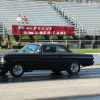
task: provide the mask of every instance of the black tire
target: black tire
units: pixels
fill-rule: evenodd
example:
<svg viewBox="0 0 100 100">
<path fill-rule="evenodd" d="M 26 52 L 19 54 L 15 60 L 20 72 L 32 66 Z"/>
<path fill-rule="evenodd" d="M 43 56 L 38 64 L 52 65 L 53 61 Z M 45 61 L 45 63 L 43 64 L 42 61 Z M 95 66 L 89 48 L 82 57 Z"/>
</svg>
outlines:
<svg viewBox="0 0 100 100">
<path fill-rule="evenodd" d="M 18 62 L 17 62 L 15 63 L 14 63 L 10 69 L 10 74 L 15 77 L 21 77 L 23 75 L 24 71 L 24 67 L 22 63 Z"/>
<path fill-rule="evenodd" d="M 67 70 L 68 74 L 73 75 L 77 75 L 79 73 L 80 69 L 80 65 L 76 63 L 71 63 L 70 66 L 68 66 Z"/>
<path fill-rule="evenodd" d="M 59 74 L 61 71 L 62 70 L 50 70 L 55 74 Z"/>
<path fill-rule="evenodd" d="M 5 69 L 0 70 L 0 75 L 5 75 L 8 71 L 8 70 L 4 68 Z"/>
</svg>

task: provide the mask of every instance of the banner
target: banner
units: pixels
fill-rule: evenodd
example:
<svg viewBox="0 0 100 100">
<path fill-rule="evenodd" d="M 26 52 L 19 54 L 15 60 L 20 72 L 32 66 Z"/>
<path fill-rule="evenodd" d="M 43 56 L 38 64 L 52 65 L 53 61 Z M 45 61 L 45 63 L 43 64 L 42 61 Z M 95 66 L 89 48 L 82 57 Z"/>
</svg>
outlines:
<svg viewBox="0 0 100 100">
<path fill-rule="evenodd" d="M 64 26 L 53 26 L 52 31 L 52 35 L 66 35 L 66 30 Z"/>
<path fill-rule="evenodd" d="M 17 35 L 60 35 L 64 36 L 69 35 L 74 35 L 74 27 L 71 27 L 67 26 L 69 27 L 63 26 L 32 26 L 18 25 L 12 25 L 12 34 Z"/>
</svg>

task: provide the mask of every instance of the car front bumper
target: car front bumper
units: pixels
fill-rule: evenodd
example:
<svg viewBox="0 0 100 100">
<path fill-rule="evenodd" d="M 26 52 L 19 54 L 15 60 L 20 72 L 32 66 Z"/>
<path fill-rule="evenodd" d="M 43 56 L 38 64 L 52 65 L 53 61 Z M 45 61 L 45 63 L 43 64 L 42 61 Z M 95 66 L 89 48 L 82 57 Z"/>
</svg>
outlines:
<svg viewBox="0 0 100 100">
<path fill-rule="evenodd" d="M 5 63 L 0 63 L 0 69 L 6 68 L 7 64 Z"/>
</svg>

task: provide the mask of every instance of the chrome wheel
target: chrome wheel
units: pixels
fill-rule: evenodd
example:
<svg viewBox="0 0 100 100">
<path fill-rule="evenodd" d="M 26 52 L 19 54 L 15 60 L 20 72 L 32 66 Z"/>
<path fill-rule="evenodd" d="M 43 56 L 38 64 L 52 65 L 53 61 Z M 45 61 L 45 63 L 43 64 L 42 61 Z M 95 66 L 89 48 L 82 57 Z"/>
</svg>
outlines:
<svg viewBox="0 0 100 100">
<path fill-rule="evenodd" d="M 77 72 L 79 68 L 78 64 L 74 63 L 72 64 L 71 64 L 70 68 L 72 72 Z"/>
<path fill-rule="evenodd" d="M 80 69 L 80 65 L 76 63 L 71 63 L 69 67 L 68 65 L 67 72 L 71 75 L 77 75 L 79 73 Z"/>
<path fill-rule="evenodd" d="M 21 74 L 23 70 L 21 69 L 23 69 L 21 65 L 15 65 L 13 68 L 13 73 L 16 75 L 20 75 Z"/>
<path fill-rule="evenodd" d="M 15 77 L 19 77 L 23 75 L 24 71 L 24 67 L 22 63 L 18 62 L 17 62 L 13 64 L 10 70 L 10 74 Z"/>
</svg>

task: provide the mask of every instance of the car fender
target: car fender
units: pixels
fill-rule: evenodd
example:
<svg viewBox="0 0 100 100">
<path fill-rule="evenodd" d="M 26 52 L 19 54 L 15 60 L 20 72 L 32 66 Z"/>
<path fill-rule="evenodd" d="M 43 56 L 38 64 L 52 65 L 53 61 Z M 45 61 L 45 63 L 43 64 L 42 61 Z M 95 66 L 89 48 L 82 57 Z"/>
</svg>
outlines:
<svg viewBox="0 0 100 100">
<path fill-rule="evenodd" d="M 26 66 L 23 61 L 19 60 L 15 60 L 11 63 L 11 67 L 14 63 L 18 62 L 22 63 L 24 66 L 26 72 L 28 70 Z"/>
<path fill-rule="evenodd" d="M 77 61 L 71 61 L 70 64 L 75 63 L 77 63 L 79 65 L 81 64 Z"/>
</svg>

